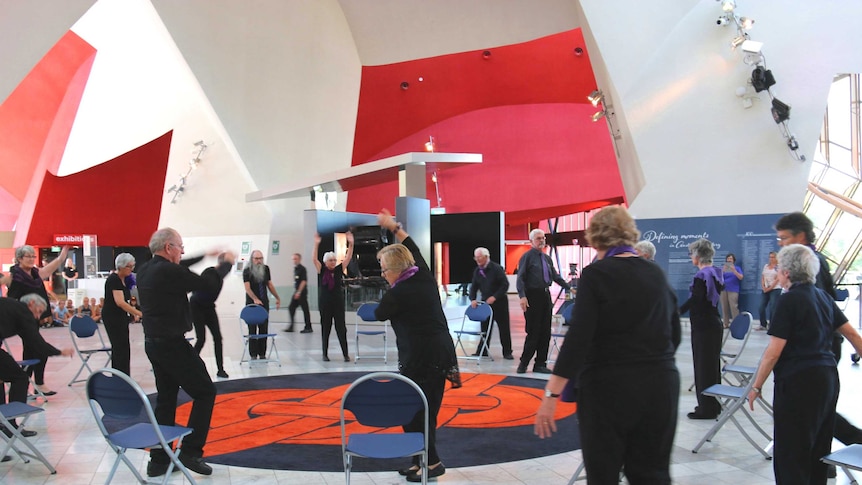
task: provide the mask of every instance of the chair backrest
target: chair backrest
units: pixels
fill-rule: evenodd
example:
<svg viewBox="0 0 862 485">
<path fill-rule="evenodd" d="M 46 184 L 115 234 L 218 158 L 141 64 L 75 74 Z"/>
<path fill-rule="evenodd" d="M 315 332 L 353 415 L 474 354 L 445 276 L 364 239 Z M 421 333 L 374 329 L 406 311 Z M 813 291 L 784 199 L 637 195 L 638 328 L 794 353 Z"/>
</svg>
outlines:
<svg viewBox="0 0 862 485">
<path fill-rule="evenodd" d="M 241 310 L 240 319 L 248 325 L 259 325 L 266 321 L 269 317 L 267 309 L 260 305 L 251 304 L 246 306 Z"/>
<path fill-rule="evenodd" d="M 77 316 L 78 315 L 72 317 L 69 324 L 70 332 L 73 333 L 76 338 L 89 338 L 96 334 L 98 330 L 98 326 L 91 316 L 87 315 Z"/>
<path fill-rule="evenodd" d="M 91 403 L 97 403 L 103 416 L 115 420 L 127 421 L 140 417 L 150 403 L 140 386 L 124 373 L 115 369 L 106 368 L 98 370 L 91 374 L 87 381 L 87 396 Z M 97 421 L 105 421 L 97 414 L 93 408 Z M 148 412 L 152 414 L 151 407 Z"/>
<path fill-rule="evenodd" d="M 491 306 L 485 303 L 479 303 L 475 308 L 470 305 L 468 305 L 465 311 L 465 316 L 470 320 L 476 322 L 480 322 L 490 318 L 492 315 L 492 311 Z"/>
<path fill-rule="evenodd" d="M 373 322 L 378 320 L 375 315 L 375 311 L 379 305 L 378 303 L 374 302 L 367 302 L 369 303 L 364 303 L 358 308 L 356 313 L 358 318 L 365 322 Z"/>
<path fill-rule="evenodd" d="M 743 340 L 748 337 L 753 318 L 749 312 L 740 312 L 733 320 L 730 325 L 730 336 L 735 339 L 739 340 Z"/>
<path fill-rule="evenodd" d="M 566 306 L 563 310 L 562 315 L 565 323 L 569 325 L 572 325 L 574 304 L 571 304 Z"/>
<path fill-rule="evenodd" d="M 400 374 L 388 372 L 374 372 L 358 378 L 345 392 L 342 398 L 341 413 L 343 418 L 345 410 L 350 411 L 358 422 L 363 425 L 376 427 L 390 427 L 404 425 L 410 423 L 419 411 L 425 410 L 427 424 L 427 401 L 424 394 L 417 384 L 410 379 Z"/>
<path fill-rule="evenodd" d="M 836 288 L 835 292 L 836 296 L 836 301 L 842 302 L 847 300 L 849 297 L 849 289 L 845 288 L 841 287 L 843 288 Z"/>
<path fill-rule="evenodd" d="M 748 312 L 740 312 L 731 322 L 729 330 L 729 337 L 722 347 L 722 352 L 725 357 L 731 357 L 729 364 L 735 364 L 741 357 L 750 337 L 753 319 L 752 315 Z M 736 348 L 729 347 L 727 343 L 733 340 L 739 341 L 738 346 L 734 345 Z"/>
</svg>

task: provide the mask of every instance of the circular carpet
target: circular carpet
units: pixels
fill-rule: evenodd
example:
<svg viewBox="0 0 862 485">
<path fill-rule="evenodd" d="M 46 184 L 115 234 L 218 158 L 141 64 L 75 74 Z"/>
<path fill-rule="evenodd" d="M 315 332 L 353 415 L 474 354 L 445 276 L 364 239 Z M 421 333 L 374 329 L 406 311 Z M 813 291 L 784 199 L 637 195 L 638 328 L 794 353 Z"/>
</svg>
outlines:
<svg viewBox="0 0 862 485">
<path fill-rule="evenodd" d="M 265 377 L 216 382 L 218 393 L 204 458 L 211 463 L 256 468 L 337 472 L 343 470 L 339 413 L 341 397 L 349 385 L 366 372 L 343 372 Z M 545 380 L 487 374 L 462 374 L 463 388 L 447 389 L 438 418 L 437 445 L 439 455 L 447 467 L 462 467 L 530 459 L 569 451 L 580 448 L 575 404 L 561 403 L 557 406 L 558 432 L 553 438 L 540 440 L 533 433 L 534 414 L 541 401 Z M 406 460 L 378 460 L 356 459 L 353 471 L 385 471 L 404 466 Z M 177 422 L 186 423 L 191 407 L 188 397 L 181 393 L 181 404 L 177 411 Z"/>
</svg>

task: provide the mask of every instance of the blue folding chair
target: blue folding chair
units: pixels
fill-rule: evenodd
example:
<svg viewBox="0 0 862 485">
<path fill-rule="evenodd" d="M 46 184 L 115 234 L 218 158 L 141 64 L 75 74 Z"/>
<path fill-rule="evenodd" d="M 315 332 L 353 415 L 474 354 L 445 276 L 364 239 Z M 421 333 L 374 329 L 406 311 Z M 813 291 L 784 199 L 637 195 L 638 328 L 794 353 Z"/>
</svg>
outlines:
<svg viewBox="0 0 862 485">
<path fill-rule="evenodd" d="M 457 336 L 455 345 L 456 351 L 459 347 L 463 354 L 457 357 L 460 358 L 475 360 L 479 364 L 484 356 L 493 361 L 489 353 L 488 344 L 489 337 L 493 332 L 494 325 L 493 312 L 491 306 L 481 301 L 475 308 L 470 305 L 467 306 L 463 317 L 460 329 L 452 332 Z M 480 337 L 480 342 L 476 353 L 471 355 L 465 349 L 462 339 L 465 335 L 468 336 Z M 488 319 L 489 323 L 487 329 L 482 329 L 481 322 Z"/>
<path fill-rule="evenodd" d="M 41 359 L 27 359 L 23 360 L 16 360 L 16 362 L 24 372 L 28 374 L 30 383 L 34 391 L 34 394 L 28 395 L 28 399 L 36 399 L 41 397 L 43 399 L 43 403 L 48 402 L 47 396 L 36 386 L 31 373 L 29 371 L 30 367 L 41 362 Z M 11 355 L 12 353 L 7 339 L 2 342 L 3 346 L 7 353 Z"/>
<path fill-rule="evenodd" d="M 276 344 L 275 337 L 278 335 L 274 333 L 256 334 L 250 333 L 250 326 L 263 324 L 269 317 L 269 313 L 263 306 L 251 304 L 246 306 L 241 310 L 240 317 L 241 334 L 244 342 L 244 346 L 240 364 L 245 363 L 253 364 L 274 362 L 281 366 Z M 250 342 L 261 340 L 267 341 L 267 353 L 265 359 L 251 359 L 251 355 L 249 349 Z"/>
<path fill-rule="evenodd" d="M 73 378 L 69 383 L 68 386 L 78 382 L 84 382 L 87 378 L 77 379 L 84 369 L 88 370 L 88 375 L 93 372 L 89 365 L 89 361 L 94 355 L 101 354 L 106 355 L 107 359 L 104 365 L 106 367 L 110 364 L 112 356 L 112 351 L 111 347 L 105 345 L 105 341 L 97 324 L 90 316 L 86 315 L 74 316 L 70 321 L 69 328 L 72 342 L 76 352 L 82 362 L 81 366 Z M 98 338 L 98 343 L 94 342 Z"/>
<path fill-rule="evenodd" d="M 547 361 L 549 363 L 555 362 L 555 356 L 559 355 L 560 347 L 559 339 L 564 339 L 568 331 L 563 329 L 562 327 L 571 325 L 573 317 L 573 313 L 574 305 L 566 305 L 562 310 L 560 315 L 562 318 L 562 324 L 553 328 L 551 334 L 552 342 Z"/>
<path fill-rule="evenodd" d="M 92 372 L 87 381 L 87 396 L 93 415 L 100 430 L 110 447 L 117 455 L 105 484 L 111 483 L 121 461 L 127 466 L 141 485 L 148 483 L 125 454 L 128 449 L 144 450 L 161 448 L 171 460 L 161 484 L 167 484 L 174 468 L 178 468 L 193 485 L 197 482 L 179 459 L 179 451 L 175 451 L 171 444 L 176 441 L 176 448 L 180 448 L 181 439 L 192 432 L 192 428 L 177 426 L 160 425 L 156 420 L 152 406 L 147 396 L 139 385 L 126 374 L 115 369 L 105 368 Z"/>
<path fill-rule="evenodd" d="M 354 457 L 377 459 L 386 459 L 419 456 L 422 482 L 427 484 L 428 418 L 428 404 L 424 394 L 417 384 L 410 379 L 397 373 L 385 372 L 375 372 L 363 376 L 354 381 L 343 395 L 340 410 L 340 418 L 343 459 L 347 485 L 350 485 L 350 475 Z M 350 432 L 357 424 L 375 428 L 386 428 L 399 427 L 410 423 L 419 412 L 423 413 L 424 431 L 399 433 L 391 432 Z M 354 420 L 348 424 L 347 411 L 353 414 Z"/>
<path fill-rule="evenodd" d="M 25 463 L 29 463 L 29 458 L 33 458 L 42 462 L 48 469 L 51 474 L 57 474 L 56 470 L 30 441 L 26 437 L 22 435 L 20 430 L 24 429 L 24 425 L 31 415 L 45 411 L 41 408 L 16 401 L 0 405 L 0 423 L 5 429 L 3 433 L 0 433 L 0 442 L 5 442 L 5 446 L 0 451 L 0 457 L 6 456 L 10 450 L 14 451 L 22 460 Z M 15 444 L 20 443 L 30 451 L 24 451 Z M 21 419 L 17 426 L 11 425 L 11 420 L 16 420 Z M 10 476 L 8 480 L 13 480 Z"/>
<path fill-rule="evenodd" d="M 385 365 L 387 362 L 387 333 L 388 325 L 386 321 L 378 321 L 375 315 L 375 311 L 379 304 L 375 302 L 363 303 L 357 310 L 355 322 L 355 356 L 354 363 L 356 363 L 361 359 L 382 359 Z M 383 348 L 382 353 L 374 354 L 361 354 L 360 341 L 360 336 L 382 336 L 383 342 Z"/>
<path fill-rule="evenodd" d="M 852 444 L 848 446 L 821 458 L 824 463 L 838 467 L 842 469 L 848 478 L 851 485 L 857 485 L 858 482 L 849 470 L 862 471 L 862 444 Z"/>
</svg>

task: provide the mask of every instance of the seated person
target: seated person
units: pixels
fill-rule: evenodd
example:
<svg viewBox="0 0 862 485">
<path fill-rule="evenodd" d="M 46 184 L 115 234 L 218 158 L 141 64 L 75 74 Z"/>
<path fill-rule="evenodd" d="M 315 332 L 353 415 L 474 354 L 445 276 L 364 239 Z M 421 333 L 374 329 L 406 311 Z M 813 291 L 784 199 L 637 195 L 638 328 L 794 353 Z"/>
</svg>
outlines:
<svg viewBox="0 0 862 485">
<path fill-rule="evenodd" d="M 93 310 L 89 302 L 89 298 L 83 298 L 81 306 L 77 308 L 77 316 L 81 316 L 86 315 L 92 317 Z"/>
<path fill-rule="evenodd" d="M 71 316 L 75 309 L 71 300 L 60 300 L 57 305 L 53 313 L 54 323 L 53 321 L 54 326 L 63 326 L 67 324 Z"/>
<path fill-rule="evenodd" d="M 97 304 L 95 298 L 90 298 L 90 305 L 92 309 L 92 318 L 97 322 L 101 322 L 101 306 Z"/>
</svg>

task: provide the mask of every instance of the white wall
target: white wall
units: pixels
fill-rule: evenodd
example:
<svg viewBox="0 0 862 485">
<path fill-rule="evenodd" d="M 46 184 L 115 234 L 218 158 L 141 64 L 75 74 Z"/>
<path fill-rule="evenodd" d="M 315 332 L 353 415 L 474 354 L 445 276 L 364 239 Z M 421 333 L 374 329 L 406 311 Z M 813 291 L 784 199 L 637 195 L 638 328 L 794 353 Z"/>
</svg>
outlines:
<svg viewBox="0 0 862 485">
<path fill-rule="evenodd" d="M 730 27 L 718 27 L 715 22 L 722 10 L 715 0 L 683 3 L 669 0 L 662 2 L 580 0 L 589 44 L 595 44 L 605 70 L 596 69 L 599 87 L 610 86 L 623 130 L 621 167 L 633 213 L 642 218 L 681 217 L 783 212 L 801 209 L 810 163 L 798 163 L 790 155 L 771 116 L 768 96 L 763 92 L 750 110 L 743 109 L 734 91 L 748 80 L 752 67 L 743 64 L 741 51 L 731 52 L 729 43 L 736 31 Z M 823 2 L 760 0 L 738 0 L 737 13 L 756 19 L 751 39 L 764 42 L 763 51 L 778 83 L 772 88 L 778 97 L 792 106 L 790 123 L 804 155 L 811 161 L 824 114 L 826 98 L 832 77 L 837 72 L 859 72 L 862 66 L 855 25 L 862 12 L 862 4 L 835 0 Z M 640 167 L 644 186 L 632 179 Z"/>
</svg>

